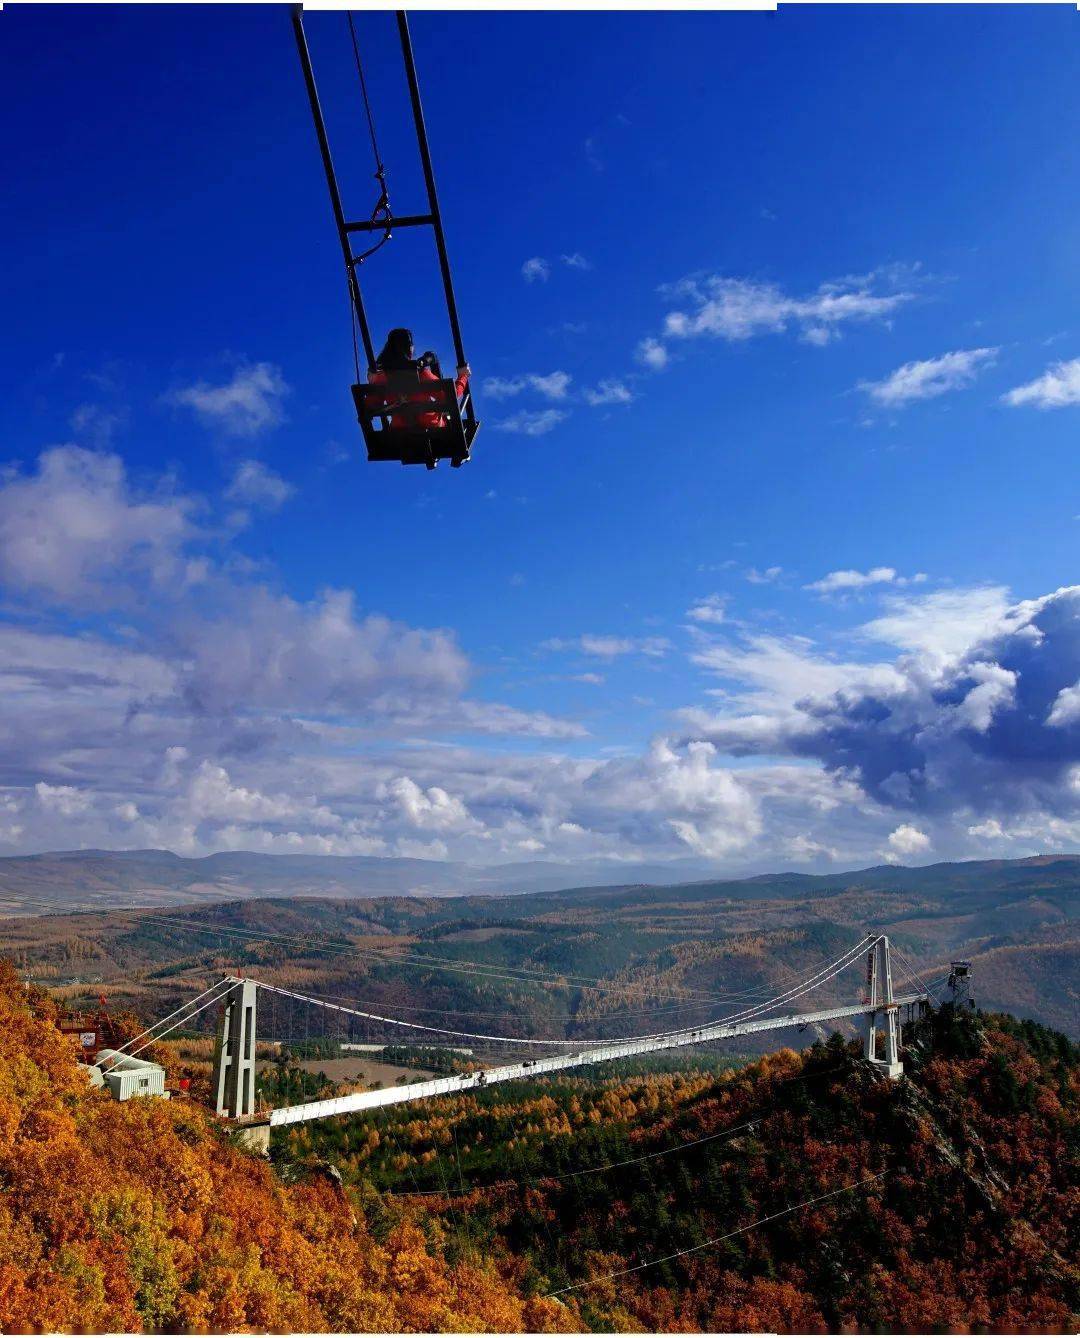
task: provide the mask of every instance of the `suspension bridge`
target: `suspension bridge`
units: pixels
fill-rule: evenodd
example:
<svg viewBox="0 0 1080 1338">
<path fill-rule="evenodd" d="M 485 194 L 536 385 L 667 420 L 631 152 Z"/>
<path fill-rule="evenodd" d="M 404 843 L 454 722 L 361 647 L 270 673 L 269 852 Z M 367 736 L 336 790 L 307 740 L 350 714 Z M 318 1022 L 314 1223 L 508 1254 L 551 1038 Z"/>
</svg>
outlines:
<svg viewBox="0 0 1080 1338">
<path fill-rule="evenodd" d="M 212 1092 L 215 1111 L 253 1151 L 267 1152 L 272 1128 L 482 1089 L 501 1082 L 537 1080 L 556 1072 L 786 1028 L 802 1028 L 845 1019 L 862 1021 L 865 1037 L 865 1058 L 885 1077 L 898 1080 L 904 1072 L 899 1053 L 901 1014 L 911 1017 L 929 1003 L 929 992 L 905 965 L 916 991 L 896 995 L 893 984 L 893 952 L 886 934 L 870 935 L 824 966 L 771 997 L 701 1024 L 642 1034 L 588 1040 L 486 1033 L 416 1022 L 317 997 L 247 976 L 228 975 L 128 1043 L 132 1057 L 170 1032 L 185 1026 L 206 1009 L 219 1009 Z M 278 1107 L 268 1112 L 256 1109 L 256 1053 L 260 998 L 266 1003 L 279 999 L 324 1011 L 340 1021 L 358 1019 L 421 1043 L 432 1036 L 525 1052 L 521 1059 L 391 1088 L 370 1090 Z M 807 1008 L 805 1000 L 860 963 L 865 963 L 864 993 L 857 1003 L 833 1003 Z"/>
</svg>

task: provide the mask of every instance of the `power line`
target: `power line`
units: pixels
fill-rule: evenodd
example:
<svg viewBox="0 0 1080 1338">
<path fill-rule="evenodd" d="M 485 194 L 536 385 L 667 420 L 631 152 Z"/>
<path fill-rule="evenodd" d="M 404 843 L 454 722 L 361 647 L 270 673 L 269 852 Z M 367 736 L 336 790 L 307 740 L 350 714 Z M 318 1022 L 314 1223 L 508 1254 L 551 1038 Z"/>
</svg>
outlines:
<svg viewBox="0 0 1080 1338">
<path fill-rule="evenodd" d="M 761 991 L 755 988 L 724 997 L 687 987 L 678 993 L 667 993 L 625 983 L 615 984 L 601 978 L 572 973 L 551 976 L 536 968 L 507 966 L 496 972 L 492 964 L 463 958 L 454 959 L 417 953 L 401 954 L 388 949 L 365 947 L 346 940 L 329 939 L 314 941 L 309 937 L 282 934 L 274 931 L 247 930 L 239 927 L 205 925 L 156 908 L 112 908 L 63 906 L 40 899 L 22 897 L 23 902 L 44 906 L 61 914 L 104 914 L 113 913 L 138 916 L 145 921 L 179 925 L 193 932 L 285 943 L 307 947 L 315 952 L 342 955 L 355 955 L 384 963 L 433 967 L 462 974 L 523 984 L 548 984 L 558 988 L 593 988 L 599 991 L 647 994 L 651 997 L 694 1001 L 726 1003 Z"/>
<path fill-rule="evenodd" d="M 746 1225 L 697 1245 L 683 1249 L 657 1259 L 651 1260 L 543 1294 L 545 1299 L 552 1298 L 654 1267 L 714 1246 L 796 1212 L 878 1181 L 887 1175 L 887 1170 L 873 1176 L 788 1207 Z"/>
<path fill-rule="evenodd" d="M 563 1181 L 622 1168 L 676 1153 L 703 1144 L 727 1137 L 760 1124 L 768 1115 L 762 1114 L 749 1121 L 685 1143 L 623 1160 L 561 1173 L 542 1174 L 522 1180 L 503 1180 L 472 1186 L 473 1191 L 541 1184 L 552 1181 Z M 839 1071 L 842 1065 L 834 1065 L 829 1068 L 787 1079 L 777 1086 L 784 1086 L 798 1082 L 807 1081 Z M 428 1197 L 440 1195 L 440 1190 L 424 1190 L 405 1197 L 423 1196 Z M 400 1196 L 389 1190 L 390 1196 Z"/>
</svg>

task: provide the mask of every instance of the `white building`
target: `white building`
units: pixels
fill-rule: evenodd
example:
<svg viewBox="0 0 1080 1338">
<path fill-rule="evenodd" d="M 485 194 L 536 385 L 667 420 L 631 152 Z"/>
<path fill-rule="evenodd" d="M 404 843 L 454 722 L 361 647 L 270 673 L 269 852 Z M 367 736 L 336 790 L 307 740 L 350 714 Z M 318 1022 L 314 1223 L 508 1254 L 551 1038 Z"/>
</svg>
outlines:
<svg viewBox="0 0 1080 1338">
<path fill-rule="evenodd" d="M 150 1096 L 165 1097 L 165 1071 L 160 1065 L 105 1048 L 98 1053 L 95 1064 L 114 1099 L 122 1101 L 135 1096 Z"/>
</svg>

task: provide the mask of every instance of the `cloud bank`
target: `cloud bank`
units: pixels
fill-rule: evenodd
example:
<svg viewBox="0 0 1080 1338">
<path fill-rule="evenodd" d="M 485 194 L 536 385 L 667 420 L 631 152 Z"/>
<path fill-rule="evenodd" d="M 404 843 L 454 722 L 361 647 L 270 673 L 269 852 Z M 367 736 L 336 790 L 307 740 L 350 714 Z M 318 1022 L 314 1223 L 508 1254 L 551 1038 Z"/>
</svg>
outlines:
<svg viewBox="0 0 1080 1338">
<path fill-rule="evenodd" d="M 417 855 L 496 861 L 523 858 L 698 859 L 720 870 L 918 860 L 1068 847 L 1080 840 L 1080 586 L 1017 602 L 1002 586 L 929 589 L 885 566 L 839 569 L 809 584 L 814 595 L 857 593 L 875 606 L 833 600 L 829 614 L 862 618 L 825 644 L 734 616 L 721 591 L 673 607 L 669 625 L 648 633 L 567 631 L 542 645 L 543 682 L 589 684 L 598 710 L 635 667 L 676 697 L 655 738 L 603 747 L 569 711 L 526 709 L 481 691 L 486 675 L 451 628 L 414 626 L 368 605 L 363 591 L 331 587 L 301 599 L 243 560 L 224 518 L 238 501 L 264 510 L 283 503 L 293 486 L 263 466 L 243 461 L 217 497 L 194 497 L 169 479 L 132 479 L 119 456 L 69 444 L 0 479 L 0 693 L 0 853 L 87 845 Z M 815 619 L 823 606 L 789 585 Z"/>
</svg>

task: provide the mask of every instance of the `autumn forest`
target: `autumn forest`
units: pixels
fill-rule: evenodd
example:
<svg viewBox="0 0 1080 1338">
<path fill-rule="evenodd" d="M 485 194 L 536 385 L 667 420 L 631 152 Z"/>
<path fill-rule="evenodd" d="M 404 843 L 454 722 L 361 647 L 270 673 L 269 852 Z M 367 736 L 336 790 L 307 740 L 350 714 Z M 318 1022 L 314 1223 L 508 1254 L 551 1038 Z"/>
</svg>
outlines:
<svg viewBox="0 0 1080 1338">
<path fill-rule="evenodd" d="M 116 1102 L 88 1086 L 56 1024 L 60 1006 L 5 964 L 0 977 L 0 1329 L 27 1330 L 576 1331 L 1071 1331 L 1080 1305 L 1075 1251 L 1080 1203 L 1076 1173 L 1080 1048 L 1040 1024 L 943 1007 L 907 1035 L 905 1082 L 882 1081 L 843 1037 L 746 1061 L 712 1055 L 654 1066 L 625 1061 L 590 1073 L 297 1127 L 274 1145 L 270 1164 L 238 1149 L 196 1099 Z M 164 1044 L 154 1051 L 177 1076 L 179 1063 Z"/>
</svg>

